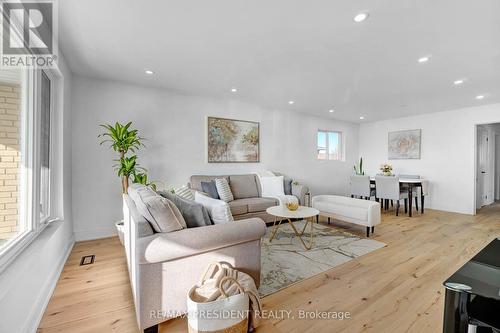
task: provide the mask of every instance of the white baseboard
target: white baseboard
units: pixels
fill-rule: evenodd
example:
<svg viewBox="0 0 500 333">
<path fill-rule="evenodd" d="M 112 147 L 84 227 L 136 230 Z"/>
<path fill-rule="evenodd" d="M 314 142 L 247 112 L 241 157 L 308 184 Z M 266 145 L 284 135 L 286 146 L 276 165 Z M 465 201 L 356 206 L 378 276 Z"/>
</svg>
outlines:
<svg viewBox="0 0 500 333">
<path fill-rule="evenodd" d="M 28 315 L 28 319 L 24 328 L 21 332 L 28 333 L 32 333 L 36 332 L 56 286 L 65 264 L 73 248 L 75 241 L 74 237 L 71 237 L 65 249 L 63 255 L 59 259 L 52 273 L 46 280 L 47 281 L 45 285 L 41 290 L 41 292 L 34 304 L 32 312 Z"/>
<path fill-rule="evenodd" d="M 87 230 L 74 231 L 75 239 L 76 241 L 80 241 L 93 240 L 97 239 L 110 237 L 117 236 L 117 232 L 115 228 L 103 228 L 99 229 Z"/>
</svg>

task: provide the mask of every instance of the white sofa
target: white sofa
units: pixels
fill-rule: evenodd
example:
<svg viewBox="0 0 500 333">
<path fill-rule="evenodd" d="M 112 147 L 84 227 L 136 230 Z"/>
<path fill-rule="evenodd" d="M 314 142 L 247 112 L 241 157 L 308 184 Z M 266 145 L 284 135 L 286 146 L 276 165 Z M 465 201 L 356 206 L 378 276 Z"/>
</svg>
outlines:
<svg viewBox="0 0 500 333">
<path fill-rule="evenodd" d="M 312 198 L 312 207 L 317 209 L 321 212 L 319 215 L 339 220 L 359 225 L 365 226 L 367 238 L 370 234 L 370 228 L 372 233 L 374 232 L 374 227 L 381 223 L 381 211 L 379 202 L 333 195 L 319 195 Z"/>
</svg>

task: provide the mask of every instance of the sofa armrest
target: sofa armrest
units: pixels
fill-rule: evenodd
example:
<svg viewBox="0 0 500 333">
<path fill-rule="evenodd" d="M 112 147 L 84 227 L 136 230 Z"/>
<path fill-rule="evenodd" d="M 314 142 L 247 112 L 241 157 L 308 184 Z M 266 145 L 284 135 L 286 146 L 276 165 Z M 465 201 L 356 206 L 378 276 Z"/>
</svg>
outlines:
<svg viewBox="0 0 500 333">
<path fill-rule="evenodd" d="M 215 225 L 193 228 L 184 229 L 179 231 L 167 233 L 160 233 L 140 239 L 137 246 L 137 258 L 139 264 L 148 264 L 166 262 L 213 251 L 227 247 L 260 239 L 266 233 L 266 226 L 263 220 L 258 217 L 249 219 Z"/>
<path fill-rule="evenodd" d="M 298 198 L 299 200 L 299 204 L 304 205 L 305 203 L 305 196 L 309 193 L 309 189 L 307 186 L 301 185 L 292 184 L 292 194 Z"/>
</svg>

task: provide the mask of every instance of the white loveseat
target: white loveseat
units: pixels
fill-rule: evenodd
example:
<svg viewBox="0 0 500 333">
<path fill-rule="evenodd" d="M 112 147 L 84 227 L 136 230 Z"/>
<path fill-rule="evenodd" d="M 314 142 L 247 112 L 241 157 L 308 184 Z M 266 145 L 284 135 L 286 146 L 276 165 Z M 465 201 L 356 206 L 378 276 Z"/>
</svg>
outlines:
<svg viewBox="0 0 500 333">
<path fill-rule="evenodd" d="M 370 228 L 372 233 L 374 232 L 374 227 L 381 223 L 381 213 L 380 204 L 374 201 L 358 199 L 333 195 L 319 195 L 312 198 L 312 207 L 317 209 L 321 212 L 319 215 L 359 225 L 365 226 L 367 238 L 370 234 Z"/>
</svg>

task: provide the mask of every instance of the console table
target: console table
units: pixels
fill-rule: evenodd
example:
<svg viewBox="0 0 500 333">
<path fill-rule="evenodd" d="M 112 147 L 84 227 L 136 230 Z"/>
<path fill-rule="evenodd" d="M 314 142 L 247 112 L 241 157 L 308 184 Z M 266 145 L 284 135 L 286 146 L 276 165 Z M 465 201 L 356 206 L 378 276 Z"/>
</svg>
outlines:
<svg viewBox="0 0 500 333">
<path fill-rule="evenodd" d="M 469 324 L 500 331 L 500 238 L 495 238 L 475 256 L 444 282 L 445 290 L 445 302 L 443 332 L 448 333 L 467 333 Z"/>
</svg>

